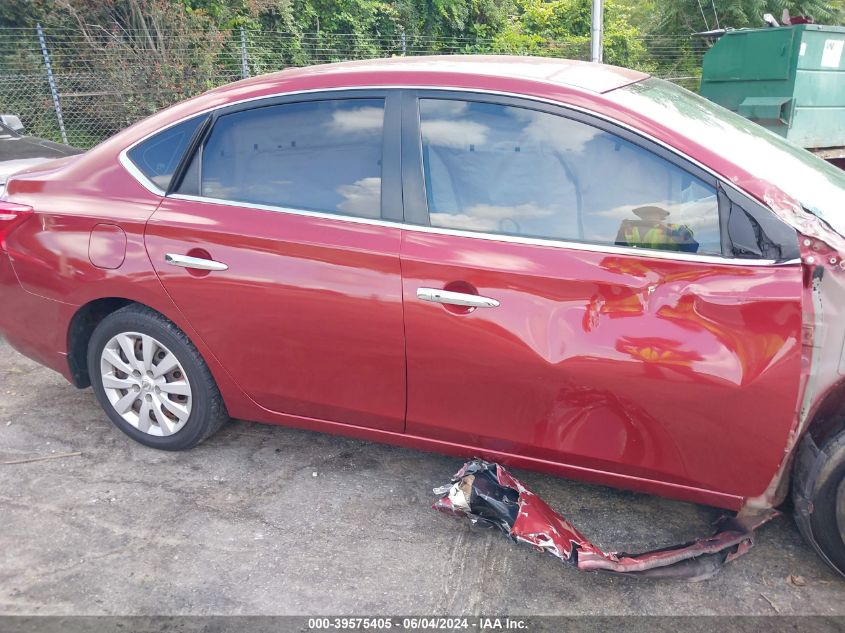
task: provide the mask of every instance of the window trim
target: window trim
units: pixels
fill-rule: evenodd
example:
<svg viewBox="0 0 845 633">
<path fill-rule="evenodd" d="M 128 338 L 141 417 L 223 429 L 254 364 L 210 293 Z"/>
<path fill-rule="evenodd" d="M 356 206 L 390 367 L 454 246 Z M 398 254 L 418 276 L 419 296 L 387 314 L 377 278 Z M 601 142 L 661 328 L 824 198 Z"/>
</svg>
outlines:
<svg viewBox="0 0 845 633">
<path fill-rule="evenodd" d="M 698 261 L 703 257 L 720 257 L 726 260 L 755 261 L 755 258 L 737 258 L 732 255 L 731 242 L 727 229 L 727 221 L 732 201 L 745 209 L 754 202 L 747 196 L 737 193 L 727 198 L 722 194 L 724 188 L 722 179 L 683 155 L 637 132 L 587 112 L 574 110 L 565 105 L 539 103 L 530 98 L 492 95 L 452 89 L 441 90 L 419 89 L 407 95 L 403 102 L 405 120 L 407 124 L 403 130 L 403 142 L 406 147 L 415 146 L 415 151 L 408 151 L 405 166 L 407 173 L 404 183 L 406 187 L 405 202 L 406 221 L 433 228 L 430 221 L 422 149 L 420 100 L 452 100 L 521 108 L 556 116 L 590 126 L 616 136 L 652 154 L 705 183 L 713 189 L 717 203 L 721 255 L 710 253 L 682 253 Z M 611 246 L 586 240 L 532 237 L 537 240 L 593 245 L 597 250 Z M 677 251 L 631 247 L 620 248 L 630 248 L 638 253 L 667 252 L 678 255 Z M 794 231 L 767 209 L 763 208 L 771 219 Z M 480 233 L 492 235 L 509 235 L 505 234 L 466 230 L 465 233 Z M 795 246 L 793 259 L 798 257 L 797 234 L 794 239 Z M 751 214 L 756 217 L 761 210 L 757 204 L 756 213 Z"/>
<path fill-rule="evenodd" d="M 188 168 L 195 154 L 200 153 L 213 125 L 213 114 L 207 114 L 192 136 L 181 157 L 172 176 L 167 189 L 166 194 L 170 194 L 181 186 Z"/>
<path fill-rule="evenodd" d="M 584 242 L 570 242 L 558 240 L 466 231 L 427 226 L 413 225 L 401 222 L 351 216 L 249 203 L 234 203 L 229 201 L 186 194 L 174 194 L 168 197 L 173 199 L 225 206 L 243 208 L 329 220 L 338 220 L 359 224 L 423 233 L 480 239 L 488 241 L 537 246 L 623 256 L 633 256 L 645 258 L 731 266 L 763 267 L 795 265 L 800 264 L 800 259 L 779 261 L 775 260 L 729 258 L 719 255 L 704 255 L 618 246 L 600 245 Z"/>
<path fill-rule="evenodd" d="M 144 179 L 141 183 L 150 190 L 155 190 L 161 195 L 165 195 L 165 190 L 158 186 L 151 177 L 144 173 L 141 168 L 129 155 L 131 151 L 148 141 L 153 139 L 171 129 L 194 120 L 200 120 L 197 126 L 193 131 L 176 163 L 167 185 L 168 192 L 179 175 L 186 156 L 192 152 L 197 138 L 202 136 L 210 118 L 209 113 L 200 113 L 182 119 L 171 125 L 166 126 L 147 136 L 124 150 L 120 155 L 120 162 L 138 179 Z"/>
<path fill-rule="evenodd" d="M 371 92 L 401 94 L 403 100 L 413 99 L 416 104 L 416 94 L 422 92 L 441 94 L 447 93 L 516 99 L 529 104 L 550 106 L 568 112 L 578 113 L 593 120 L 610 125 L 651 143 L 672 155 L 681 158 L 716 180 L 725 190 L 754 202 L 774 220 L 794 231 L 793 227 L 732 183 L 718 175 L 713 170 L 662 141 L 628 125 L 581 106 L 562 103 L 553 99 L 492 90 L 395 84 L 371 86 L 319 88 L 289 92 L 282 95 L 260 95 L 239 100 L 225 106 L 215 105 L 185 116 L 145 135 L 134 141 L 119 153 L 118 160 L 138 183 L 153 194 L 163 197 L 167 194 L 146 178 L 125 155 L 133 148 L 158 133 L 196 116 L 215 112 L 225 108 L 284 98 L 292 98 L 310 95 L 332 95 L 345 92 L 359 94 Z M 750 259 L 643 249 L 627 247 L 520 237 L 436 228 L 409 222 L 407 207 L 404 220 L 374 219 L 306 211 L 281 207 L 237 203 L 183 194 L 169 194 L 175 199 L 255 209 L 420 232 L 556 248 L 658 259 L 731 266 L 754 267 L 791 266 L 801 264 L 800 258 L 781 260 Z M 403 182 L 408 169 L 404 159 L 414 156 L 413 149 L 409 150 L 404 142 L 407 135 L 403 133 L 401 137 Z M 406 108 L 402 107 L 402 118 L 404 122 Z M 416 147 L 420 149 L 421 143 L 416 140 Z M 405 198 L 409 192 L 404 190 Z"/>
<path fill-rule="evenodd" d="M 743 192 L 731 187 L 726 187 L 724 181 L 719 181 L 720 207 L 720 222 L 722 222 L 722 246 L 723 254 L 726 258 L 755 260 L 760 258 L 741 258 L 733 256 L 733 242 L 728 227 L 728 223 L 732 206 L 737 206 L 758 223 L 761 229 L 770 240 L 780 245 L 783 255 L 782 261 L 800 260 L 800 250 L 797 230 L 793 227 L 778 217 L 769 209 Z"/>
<path fill-rule="evenodd" d="M 352 91 L 344 89 L 304 95 L 295 94 L 270 97 L 259 104 L 252 102 L 237 103 L 219 108 L 211 112 L 201 136 L 193 140 L 178 167 L 180 181 L 177 187 L 168 190 L 166 195 L 172 197 L 190 196 L 207 201 L 219 199 L 201 195 L 203 151 L 215 128 L 219 119 L 228 115 L 279 106 L 327 101 L 381 100 L 383 104 L 383 123 L 382 134 L 379 219 L 402 222 L 403 218 L 402 205 L 400 146 L 401 112 L 400 96 L 397 91 L 381 90 L 371 90 Z M 197 173 L 199 195 L 180 193 L 181 180 L 195 156 L 199 161 Z M 317 211 L 295 207 L 300 211 L 325 214 L 332 217 L 347 218 L 357 216 L 327 211 Z M 236 200 L 222 200 L 236 206 L 253 209 L 253 203 Z M 273 205 L 258 205 L 262 207 L 289 208 Z"/>
</svg>

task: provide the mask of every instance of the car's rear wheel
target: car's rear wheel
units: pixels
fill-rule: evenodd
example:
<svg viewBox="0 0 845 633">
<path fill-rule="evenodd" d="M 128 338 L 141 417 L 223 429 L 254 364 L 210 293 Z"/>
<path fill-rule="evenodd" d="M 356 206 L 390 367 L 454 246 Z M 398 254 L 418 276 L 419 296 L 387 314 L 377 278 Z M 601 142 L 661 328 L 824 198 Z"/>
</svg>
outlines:
<svg viewBox="0 0 845 633">
<path fill-rule="evenodd" d="M 796 460 L 793 475 L 793 488 L 792 492 L 796 521 L 802 534 L 828 564 L 841 574 L 845 575 L 845 429 L 818 445 L 809 433 L 803 438 Z"/>
<path fill-rule="evenodd" d="M 145 445 L 166 450 L 181 450 L 195 446 L 219 429 L 228 418 L 222 398 L 210 372 L 196 349 L 184 333 L 165 317 L 143 306 L 129 305 L 104 318 L 92 334 L 88 349 L 88 369 L 96 396 L 112 422 L 126 434 Z"/>
</svg>

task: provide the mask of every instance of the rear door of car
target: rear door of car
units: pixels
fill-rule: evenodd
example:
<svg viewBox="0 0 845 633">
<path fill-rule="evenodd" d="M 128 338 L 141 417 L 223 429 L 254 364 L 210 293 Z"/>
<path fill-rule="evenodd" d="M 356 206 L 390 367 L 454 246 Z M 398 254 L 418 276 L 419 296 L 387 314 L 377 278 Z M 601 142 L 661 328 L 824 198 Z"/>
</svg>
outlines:
<svg viewBox="0 0 845 633">
<path fill-rule="evenodd" d="M 353 91 L 294 95 L 245 103 L 215 111 L 192 159 L 147 225 L 146 245 L 156 271 L 171 297 L 224 367 L 256 403 L 274 412 L 397 431 L 403 428 L 405 408 L 405 364 L 399 251 L 401 230 L 382 221 L 401 219 L 398 97 L 384 91 Z"/>
<path fill-rule="evenodd" d="M 416 226 L 404 232 L 401 247 L 408 369 L 407 432 L 563 465 L 577 477 L 631 484 L 648 490 L 651 479 L 735 495 L 760 494 L 779 463 L 796 405 L 800 372 L 801 274 L 795 233 L 764 209 L 706 171 L 645 138 L 590 115 L 532 101 L 472 93 L 422 91 L 405 99 L 403 150 L 405 217 Z"/>
</svg>

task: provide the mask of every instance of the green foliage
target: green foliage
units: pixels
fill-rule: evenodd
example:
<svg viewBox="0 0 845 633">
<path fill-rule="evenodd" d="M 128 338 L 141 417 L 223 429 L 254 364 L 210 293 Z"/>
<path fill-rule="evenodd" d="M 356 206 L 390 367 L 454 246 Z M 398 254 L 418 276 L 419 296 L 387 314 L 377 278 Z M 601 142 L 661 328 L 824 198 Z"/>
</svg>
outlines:
<svg viewBox="0 0 845 633">
<path fill-rule="evenodd" d="M 792 15 L 811 15 L 817 23 L 828 24 L 841 24 L 845 18 L 845 2 L 840 0 L 714 0 L 670 0 L 661 2 L 655 6 L 655 18 L 651 27 L 643 30 L 660 35 L 687 34 L 717 28 L 717 26 L 732 28 L 764 27 L 763 17 L 764 13 L 771 13 L 779 22 L 785 8 Z"/>
<path fill-rule="evenodd" d="M 18 28 L 31 27 L 47 13 L 49 12 L 53 3 L 51 0 L 3 0 L 0 4 L 0 26 Z"/>
<path fill-rule="evenodd" d="M 327 61 L 426 53 L 499 53 L 588 59 L 590 48 L 592 0 L 0 0 L 0 101 L 26 115 L 33 130 L 54 126 L 53 117 L 35 117 L 49 101 L 38 45 L 33 46 L 35 22 L 43 24 L 59 77 L 73 76 L 74 85 L 62 84 L 59 90 L 72 95 L 64 103 L 67 125 L 82 139 L 117 130 L 155 110 L 212 87 L 241 77 L 241 37 L 245 39 L 250 74 Z M 718 26 L 734 28 L 762 27 L 762 15 L 769 11 L 779 20 L 785 8 L 793 15 L 810 14 L 820 23 L 841 24 L 845 21 L 845 0 L 604 0 L 604 62 L 645 70 L 696 88 L 706 41 L 691 34 Z M 109 123 L 103 127 L 103 113 L 108 113 Z"/>
<path fill-rule="evenodd" d="M 589 51 L 592 5 L 591 0 L 516 0 L 516 19 L 509 24 L 505 30 L 495 37 L 496 47 L 503 52 L 530 54 L 558 54 L 557 48 L 548 43 L 565 43 L 573 50 Z M 648 70 L 653 65 L 649 59 L 647 51 L 639 36 L 641 32 L 631 23 L 629 7 L 619 0 L 606 0 L 604 11 L 604 62 Z"/>
<path fill-rule="evenodd" d="M 765 26 L 763 15 L 770 12 L 779 22 L 785 8 L 793 15 L 811 15 L 817 23 L 832 24 L 842 24 L 845 19 L 845 2 L 840 0 L 711 0 L 626 0 L 632 23 L 640 25 L 640 33 L 645 37 L 648 51 L 656 64 L 655 70 L 658 74 L 681 79 L 682 84 L 696 89 L 701 70 L 701 58 L 707 48 L 706 40 L 690 36 L 694 33 L 719 28 L 757 28 Z"/>
</svg>

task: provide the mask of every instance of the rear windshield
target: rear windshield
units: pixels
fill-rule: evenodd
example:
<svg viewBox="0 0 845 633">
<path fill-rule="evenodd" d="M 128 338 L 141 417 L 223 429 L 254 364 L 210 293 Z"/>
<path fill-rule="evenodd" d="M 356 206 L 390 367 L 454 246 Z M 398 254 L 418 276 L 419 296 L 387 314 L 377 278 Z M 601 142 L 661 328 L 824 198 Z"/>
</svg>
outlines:
<svg viewBox="0 0 845 633">
<path fill-rule="evenodd" d="M 845 172 L 762 127 L 702 97 L 664 80 L 650 78 L 644 81 L 624 87 L 609 94 L 611 99 L 681 132 L 687 138 L 721 155 L 726 156 L 745 171 L 771 183 L 799 202 L 809 211 L 822 218 L 838 232 L 845 235 Z"/>
</svg>

